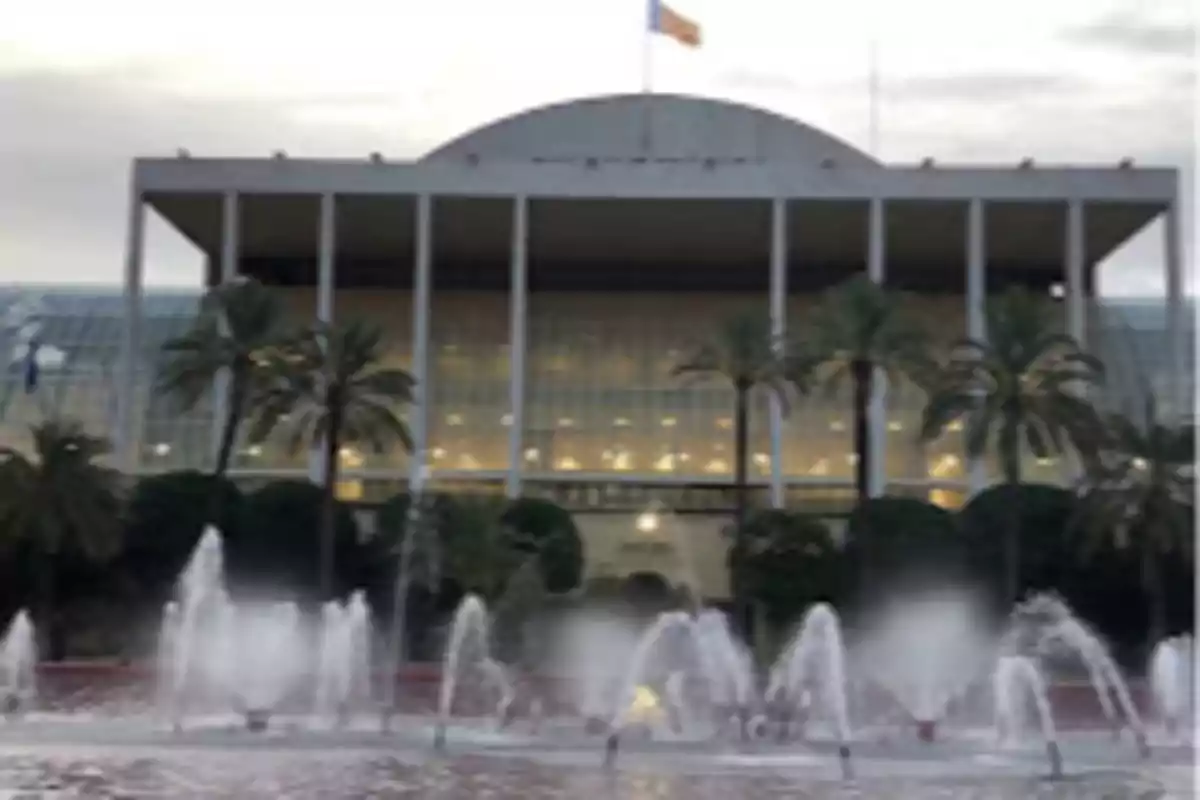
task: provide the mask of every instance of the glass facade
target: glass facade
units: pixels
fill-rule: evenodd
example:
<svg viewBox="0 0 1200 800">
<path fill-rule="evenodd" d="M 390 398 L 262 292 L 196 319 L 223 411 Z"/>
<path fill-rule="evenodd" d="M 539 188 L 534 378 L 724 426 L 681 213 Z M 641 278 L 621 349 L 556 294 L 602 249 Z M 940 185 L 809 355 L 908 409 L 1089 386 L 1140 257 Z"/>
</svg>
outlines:
<svg viewBox="0 0 1200 800">
<path fill-rule="evenodd" d="M 717 506 L 730 500 L 719 487 L 732 481 L 733 391 L 716 381 L 688 385 L 671 375 L 672 367 L 729 315 L 768 306 L 761 293 L 533 292 L 529 294 L 526 404 L 522 468 L 529 487 L 570 486 L 574 503 L 593 508 L 627 497 L 613 487 L 631 483 L 715 485 L 693 502 Z M 27 447 L 29 425 L 52 413 L 78 419 L 96 433 L 113 429 L 124 306 L 118 290 L 0 290 L 0 346 L 8 355 L 8 368 L 0 377 L 0 444 Z M 431 396 L 429 456 L 437 481 L 485 480 L 498 486 L 508 465 L 510 349 L 508 291 L 438 290 L 435 284 L 430 325 Z M 197 308 L 198 292 L 149 292 L 143 299 L 142 339 L 136 370 L 134 419 L 139 468 L 145 471 L 205 467 L 211 463 L 214 416 L 210 397 L 184 415 L 171 398 L 153 393 L 163 341 L 186 330 Z M 1162 302 L 1128 301 L 1089 308 L 1088 342 L 1106 360 L 1110 379 L 1104 402 L 1128 409 L 1151 389 L 1167 407 L 1190 408 L 1195 389 L 1191 374 L 1173 383 L 1165 340 Z M 853 477 L 852 421 L 848 386 L 843 396 L 812 395 L 801 399 L 784 422 L 783 447 L 785 474 L 806 499 L 824 492 L 841 500 Z M 886 478 L 893 493 L 920 493 L 949 506 L 962 501 L 966 478 L 960 433 L 953 431 L 924 449 L 915 443 L 924 396 L 911 385 L 889 386 L 886 423 Z M 411 291 L 343 289 L 336 294 L 335 316 L 368 318 L 386 329 L 388 365 L 412 366 Z M 308 453 L 289 455 L 276 442 L 239 446 L 236 468 L 248 474 L 303 473 Z M 911 293 L 907 297 L 919 319 L 940 321 L 934 331 L 949 343 L 966 328 L 961 296 Z M 371 478 L 394 480 L 407 474 L 408 457 L 398 450 L 377 456 L 347 448 L 342 461 L 349 483 Z M 759 396 L 752 405 L 749 470 L 763 500 L 771 469 L 767 399 Z M 317 303 L 312 289 L 280 289 L 292 323 L 312 320 Z M 1060 481 L 1070 472 L 1060 463 L 1038 461 L 1028 454 L 1024 467 L 1027 480 Z M 25 391 L 25 357 L 30 341 L 38 341 L 39 376 L 33 392 Z M 803 320 L 816 295 L 789 297 L 789 320 Z M 347 487 L 347 497 L 373 495 L 360 484 Z M 1195 330 L 1190 303 L 1183 314 L 1188 332 Z M 1168 391 L 1176 385 L 1184 393 L 1173 401 Z"/>
<path fill-rule="evenodd" d="M 430 389 L 432 400 L 429 416 L 429 462 L 434 473 L 454 473 L 503 472 L 508 466 L 508 436 L 512 418 L 509 406 L 510 391 L 509 296 L 505 290 L 491 292 L 440 290 L 435 279 L 430 320 Z"/>
<path fill-rule="evenodd" d="M 108 435 L 115 425 L 119 374 L 119 355 L 123 333 L 124 303 L 120 291 L 13 288 L 0 289 L 0 350 L 5 356 L 5 369 L 0 375 L 0 444 L 24 449 L 29 446 L 29 426 L 54 416 L 80 421 L 93 435 Z M 144 298 L 141 344 L 135 366 L 134 406 L 135 440 L 141 464 L 150 469 L 171 469 L 205 464 L 211 437 L 211 403 L 205 397 L 194 411 L 182 415 L 169 398 L 158 396 L 152 391 L 161 357 L 161 343 L 187 329 L 197 306 L 198 293 L 157 293 Z M 34 342 L 38 377 L 32 386 L 27 385 L 28 352 Z"/>
<path fill-rule="evenodd" d="M 767 312 L 765 295 L 649 292 L 629 293 L 566 292 L 532 292 L 529 299 L 527 393 L 523 459 L 527 476 L 622 475 L 648 478 L 727 482 L 733 476 L 734 396 L 732 388 L 718 379 L 689 381 L 672 375 L 672 369 L 714 334 L 727 317 L 749 311 Z M 760 462 L 770 450 L 766 397 L 755 397 L 750 416 L 751 476 L 763 481 L 770 470 Z"/>
</svg>

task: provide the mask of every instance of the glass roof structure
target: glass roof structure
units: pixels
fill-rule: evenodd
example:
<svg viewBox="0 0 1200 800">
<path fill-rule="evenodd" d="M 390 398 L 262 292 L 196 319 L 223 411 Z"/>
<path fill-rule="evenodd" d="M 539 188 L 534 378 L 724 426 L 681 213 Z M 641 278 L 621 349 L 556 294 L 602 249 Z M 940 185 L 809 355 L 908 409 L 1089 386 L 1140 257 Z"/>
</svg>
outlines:
<svg viewBox="0 0 1200 800">
<path fill-rule="evenodd" d="M 108 435 L 115 418 L 124 307 L 120 288 L 92 287 L 69 288 L 0 287 L 0 350 L 6 367 L 0 374 L 0 445 L 27 447 L 29 426 L 51 415 L 78 419 L 94 433 Z M 137 362 L 135 415 L 140 469 L 147 471 L 207 466 L 212 449 L 212 406 L 207 400 L 185 415 L 169 398 L 155 397 L 154 380 L 161 364 L 161 343 L 185 331 L 196 313 L 201 293 L 197 290 L 149 290 L 143 297 L 142 340 Z M 1171 414 L 1191 411 L 1194 401 L 1194 300 L 1185 304 L 1186 345 L 1183 359 L 1188 372 L 1176 381 L 1165 342 L 1166 324 L 1163 300 L 1123 299 L 1106 301 L 1089 312 L 1089 336 L 1095 349 L 1105 360 L 1110 373 L 1107 401 L 1115 407 L 1130 409 L 1151 390 Z M 238 468 L 303 469 L 303 460 L 253 449 L 239 454 Z M 37 381 L 31 392 L 27 386 L 27 356 L 31 342 L 36 342 Z M 1174 387 L 1181 393 L 1176 399 L 1168 396 Z"/>
</svg>

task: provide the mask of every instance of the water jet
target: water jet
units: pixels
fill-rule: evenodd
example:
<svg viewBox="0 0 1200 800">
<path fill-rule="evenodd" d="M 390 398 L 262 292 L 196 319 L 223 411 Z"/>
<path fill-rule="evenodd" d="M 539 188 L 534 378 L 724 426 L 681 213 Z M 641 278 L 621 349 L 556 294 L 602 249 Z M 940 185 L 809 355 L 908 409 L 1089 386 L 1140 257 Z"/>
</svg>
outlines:
<svg viewBox="0 0 1200 800">
<path fill-rule="evenodd" d="M 605 758 L 604 763 L 606 768 L 611 768 L 615 766 L 619 748 L 619 734 L 615 731 L 608 735 L 605 744 Z"/>
<path fill-rule="evenodd" d="M 851 750 L 848 744 L 843 743 L 838 747 L 838 752 L 842 773 L 842 777 L 844 781 L 853 781 L 855 777 L 851 756 Z"/>
</svg>

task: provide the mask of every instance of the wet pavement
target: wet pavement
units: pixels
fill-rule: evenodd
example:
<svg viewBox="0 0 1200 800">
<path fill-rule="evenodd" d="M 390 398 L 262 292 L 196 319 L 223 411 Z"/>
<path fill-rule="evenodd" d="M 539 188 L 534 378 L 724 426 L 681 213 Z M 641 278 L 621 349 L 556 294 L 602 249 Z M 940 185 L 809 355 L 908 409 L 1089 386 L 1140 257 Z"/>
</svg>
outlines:
<svg viewBox="0 0 1200 800">
<path fill-rule="evenodd" d="M 944 777 L 933 774 L 910 776 L 868 776 L 853 783 L 805 774 L 805 770 L 759 766 L 701 772 L 679 770 L 668 763 L 637 763 L 609 772 L 596 765 L 547 763 L 531 758 L 467 754 L 439 760 L 426 755 L 392 756 L 359 752 L 291 752 L 170 749 L 136 752 L 40 748 L 22 752 L 0 749 L 0 799 L 69 798 L 128 798 L 242 798 L 249 800 L 276 798 L 418 798 L 425 800 L 559 800 L 838 800 L 990 800 L 1102 798 L 1106 800 L 1148 800 L 1192 797 L 1189 769 L 1181 765 L 1138 772 L 1092 771 L 1055 783 L 1028 776 Z"/>
</svg>

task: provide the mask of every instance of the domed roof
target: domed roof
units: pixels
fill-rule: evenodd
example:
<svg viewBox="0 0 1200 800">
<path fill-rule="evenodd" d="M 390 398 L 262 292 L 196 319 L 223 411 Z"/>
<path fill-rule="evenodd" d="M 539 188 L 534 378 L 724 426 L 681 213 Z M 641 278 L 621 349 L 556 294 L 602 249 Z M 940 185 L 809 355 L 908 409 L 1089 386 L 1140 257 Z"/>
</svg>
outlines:
<svg viewBox="0 0 1200 800">
<path fill-rule="evenodd" d="M 510 116 L 468 132 L 426 155 L 424 160 L 462 159 L 470 156 L 508 161 L 623 160 L 650 158 L 662 160 L 746 160 L 820 164 L 829 160 L 841 166 L 880 166 L 873 158 L 827 133 L 775 113 L 727 101 L 680 95 L 636 94 L 586 98 L 540 107 Z"/>
</svg>

